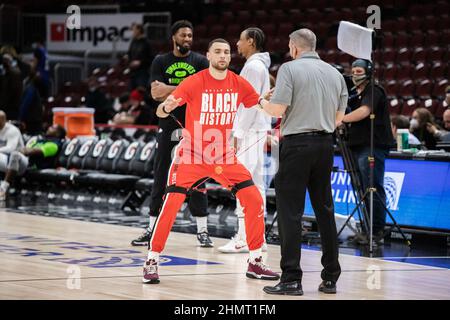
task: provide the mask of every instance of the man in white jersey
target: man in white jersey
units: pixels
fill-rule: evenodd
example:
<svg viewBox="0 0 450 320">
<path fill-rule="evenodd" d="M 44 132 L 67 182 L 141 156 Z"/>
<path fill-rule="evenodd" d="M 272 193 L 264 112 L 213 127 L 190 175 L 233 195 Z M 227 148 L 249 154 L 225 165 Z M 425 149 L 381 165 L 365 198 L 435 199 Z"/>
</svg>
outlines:
<svg viewBox="0 0 450 320">
<path fill-rule="evenodd" d="M 237 112 L 233 127 L 233 134 L 237 151 L 236 152 L 238 159 L 247 169 L 251 173 L 254 182 L 260 192 L 264 202 L 264 208 L 265 210 L 266 197 L 264 177 L 264 149 L 267 139 L 267 133 L 271 128 L 271 117 L 264 113 L 260 112 L 254 108 L 246 108 L 240 107 Z M 268 52 L 263 52 L 263 47 L 265 40 L 265 35 L 261 29 L 255 27 L 251 27 L 242 31 L 237 46 L 239 54 L 245 58 L 246 62 L 240 74 L 244 78 L 251 84 L 258 94 L 262 95 L 268 92 L 270 88 L 270 77 L 268 69 L 270 66 L 271 60 Z M 235 212 L 238 218 L 238 230 L 236 235 L 225 245 L 217 249 L 223 253 L 238 253 L 249 252 L 246 240 L 245 224 L 243 208 L 237 199 Z M 261 250 L 266 251 L 267 247 L 265 242 Z"/>
<path fill-rule="evenodd" d="M 7 118 L 5 112 L 0 111 L 0 172 L 6 172 L 8 168 L 9 159 L 11 152 L 18 151 L 24 147 L 24 144 L 21 132 L 17 127 L 12 124 L 7 122 Z M 9 187 L 9 183 L 5 181 L 0 181 L 0 201 L 4 201 L 6 197 L 6 193 Z M 25 160 L 21 160 L 19 164 L 21 168 L 26 168 L 29 163 Z"/>
</svg>

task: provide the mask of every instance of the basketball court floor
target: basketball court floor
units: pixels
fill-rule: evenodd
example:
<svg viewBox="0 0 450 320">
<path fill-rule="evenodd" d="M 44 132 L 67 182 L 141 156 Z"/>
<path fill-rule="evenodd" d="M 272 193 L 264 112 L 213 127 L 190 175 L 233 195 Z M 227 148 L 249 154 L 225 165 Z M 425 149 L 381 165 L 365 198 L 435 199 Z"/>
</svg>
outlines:
<svg viewBox="0 0 450 320">
<path fill-rule="evenodd" d="M 320 281 L 320 251 L 306 249 L 302 251 L 303 282 L 304 296 L 296 297 L 267 295 L 262 290 L 263 286 L 276 283 L 270 281 L 252 280 L 245 277 L 247 254 L 220 254 L 216 248 L 228 240 L 223 238 L 213 238 L 215 248 L 197 248 L 195 235 L 176 232 L 171 233 L 164 253 L 160 270 L 161 283 L 157 285 L 142 284 L 141 279 L 143 262 L 146 255 L 146 247 L 130 247 L 130 240 L 142 232 L 140 228 L 17 213 L 0 209 L 0 299 L 130 299 L 169 300 L 177 299 L 210 300 L 325 299 L 450 299 L 450 268 L 387 260 L 383 258 L 370 258 L 341 254 L 342 275 L 338 283 L 338 295 L 326 295 L 316 291 Z M 280 254 L 278 245 L 268 245 L 267 263 L 279 273 Z"/>
</svg>

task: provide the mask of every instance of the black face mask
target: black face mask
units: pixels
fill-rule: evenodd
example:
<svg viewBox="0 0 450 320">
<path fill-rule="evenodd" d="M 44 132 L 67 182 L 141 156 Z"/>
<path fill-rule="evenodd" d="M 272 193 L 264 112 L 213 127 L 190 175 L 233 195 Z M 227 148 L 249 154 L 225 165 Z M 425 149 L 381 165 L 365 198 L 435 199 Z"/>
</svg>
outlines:
<svg viewBox="0 0 450 320">
<path fill-rule="evenodd" d="M 176 47 L 179 52 L 183 55 L 187 54 L 190 50 L 190 49 L 183 46 L 177 43 L 176 42 Z"/>
</svg>

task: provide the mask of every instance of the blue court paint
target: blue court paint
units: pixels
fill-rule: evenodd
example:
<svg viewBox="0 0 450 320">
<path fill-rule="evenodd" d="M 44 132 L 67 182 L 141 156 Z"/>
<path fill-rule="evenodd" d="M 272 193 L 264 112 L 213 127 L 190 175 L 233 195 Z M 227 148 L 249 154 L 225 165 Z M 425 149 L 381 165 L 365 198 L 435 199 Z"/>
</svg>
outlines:
<svg viewBox="0 0 450 320">
<path fill-rule="evenodd" d="M 5 232 L 0 232 L 0 238 L 9 242 L 12 244 L 0 244 L 0 252 L 11 254 L 19 255 L 23 257 L 38 257 L 46 261 L 60 262 L 66 264 L 97 268 L 140 267 L 144 264 L 146 256 L 141 251 L 88 244 L 79 242 L 67 242 L 62 240 L 16 234 L 12 234 Z M 182 257 L 164 255 L 160 257 L 160 265 L 169 266 L 208 265 L 216 265 L 222 263 L 213 262 Z M 85 256 L 78 258 L 70 257 L 70 251 L 83 251 Z M 35 248 L 28 248 L 31 244 L 35 245 L 44 246 L 46 250 L 42 250 Z M 62 249 L 69 250 L 69 254 L 66 252 L 57 252 Z M 51 251 L 47 248 L 54 247 Z"/>
<path fill-rule="evenodd" d="M 425 258 L 419 257 L 410 257 L 406 258 L 385 258 L 382 260 L 401 262 L 414 264 L 428 266 L 443 268 L 450 269 L 450 257 L 423 257 Z"/>
</svg>

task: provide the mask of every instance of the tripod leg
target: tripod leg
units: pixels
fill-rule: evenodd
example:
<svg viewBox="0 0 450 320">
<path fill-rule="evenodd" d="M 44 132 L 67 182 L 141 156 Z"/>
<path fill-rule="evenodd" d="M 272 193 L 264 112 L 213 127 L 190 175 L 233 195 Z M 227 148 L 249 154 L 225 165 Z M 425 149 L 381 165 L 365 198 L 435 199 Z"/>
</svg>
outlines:
<svg viewBox="0 0 450 320">
<path fill-rule="evenodd" d="M 359 207 L 360 204 L 358 204 L 353 210 L 346 220 L 337 234 L 338 238 L 343 231 L 345 227 L 346 227 L 350 220 L 356 212 Z"/>
<path fill-rule="evenodd" d="M 383 202 L 381 198 L 378 193 L 375 193 L 377 197 L 382 204 L 384 209 L 389 216 L 393 222 L 394 226 L 400 233 L 407 244 L 409 246 L 411 246 L 411 242 L 408 240 L 403 232 L 394 218 L 392 214 Z"/>
<path fill-rule="evenodd" d="M 340 233 L 341 234 L 345 227 L 348 223 L 352 217 L 356 212 L 359 208 L 363 203 L 364 199 L 366 195 L 364 195 L 362 199 L 358 202 L 357 202 L 356 206 L 353 210 L 352 212 L 348 217 L 346 221 L 339 231 L 337 235 L 339 237 Z"/>
</svg>

